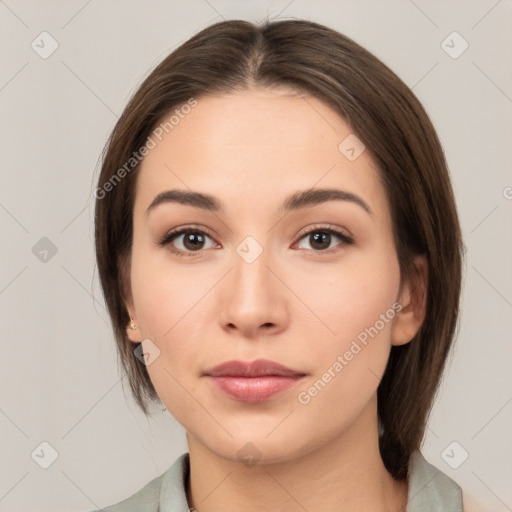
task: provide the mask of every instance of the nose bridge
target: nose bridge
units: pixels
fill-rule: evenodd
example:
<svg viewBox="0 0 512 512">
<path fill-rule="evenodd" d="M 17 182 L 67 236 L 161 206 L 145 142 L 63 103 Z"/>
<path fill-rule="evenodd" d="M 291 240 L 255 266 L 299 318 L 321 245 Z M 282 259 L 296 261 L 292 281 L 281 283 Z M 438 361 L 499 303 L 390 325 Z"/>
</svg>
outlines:
<svg viewBox="0 0 512 512">
<path fill-rule="evenodd" d="M 262 326 L 277 328 L 285 323 L 285 297 L 279 289 L 280 284 L 268 267 L 272 268 L 274 259 L 271 249 L 258 242 L 254 237 L 248 236 L 235 248 L 232 260 L 233 269 L 222 293 L 220 319 L 224 326 L 235 327 L 243 331 L 248 335 L 253 333 Z"/>
<path fill-rule="evenodd" d="M 270 289 L 272 286 L 268 268 L 271 264 L 272 256 L 271 251 L 267 244 L 260 244 L 253 236 L 247 236 L 236 248 L 233 257 L 234 272 L 233 273 L 234 285 L 233 289 L 234 295 L 238 295 L 241 303 L 245 303 L 247 308 L 263 309 L 264 303 L 272 293 Z"/>
</svg>

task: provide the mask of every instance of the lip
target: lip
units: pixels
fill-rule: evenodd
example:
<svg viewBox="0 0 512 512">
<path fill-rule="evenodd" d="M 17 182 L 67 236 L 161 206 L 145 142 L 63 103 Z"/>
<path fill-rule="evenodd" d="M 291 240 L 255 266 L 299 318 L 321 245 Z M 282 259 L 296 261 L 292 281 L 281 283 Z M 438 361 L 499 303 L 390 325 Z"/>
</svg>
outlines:
<svg viewBox="0 0 512 512">
<path fill-rule="evenodd" d="M 246 362 L 238 360 L 227 361 L 212 368 L 207 370 L 204 374 L 214 377 L 222 377 L 226 376 L 233 377 L 251 377 L 274 376 L 293 377 L 304 376 L 304 373 L 291 369 L 279 363 L 265 359 L 258 359 L 251 362 Z"/>
<path fill-rule="evenodd" d="M 267 401 L 273 396 L 293 386 L 304 377 L 305 373 L 296 371 L 276 362 L 264 359 L 259 359 L 252 362 L 247 362 L 234 360 L 225 362 L 206 371 L 205 374 L 217 389 L 222 391 L 230 397 L 243 402 L 256 403 Z"/>
</svg>

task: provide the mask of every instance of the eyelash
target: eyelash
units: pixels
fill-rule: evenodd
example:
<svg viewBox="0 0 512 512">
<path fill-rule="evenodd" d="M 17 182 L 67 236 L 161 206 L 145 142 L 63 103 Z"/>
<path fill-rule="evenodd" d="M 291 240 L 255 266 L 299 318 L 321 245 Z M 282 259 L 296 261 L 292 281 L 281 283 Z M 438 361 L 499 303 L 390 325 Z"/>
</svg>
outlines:
<svg viewBox="0 0 512 512">
<path fill-rule="evenodd" d="M 212 233 L 207 229 L 193 226 L 190 226 L 185 228 L 181 228 L 168 232 L 162 237 L 158 243 L 159 247 L 171 246 L 171 248 L 169 250 L 174 254 L 181 257 L 183 256 L 188 257 L 194 256 L 197 253 L 203 252 L 202 250 L 185 252 L 173 247 L 171 245 L 171 242 L 180 235 L 190 233 L 205 235 L 212 239 L 213 239 Z M 330 254 L 338 251 L 340 246 L 348 246 L 353 244 L 354 240 L 344 233 L 333 228 L 326 226 L 316 225 L 314 228 L 302 234 L 298 239 L 299 240 L 313 233 L 319 232 L 334 235 L 339 238 L 342 242 L 333 248 L 325 250 L 316 250 L 311 249 L 311 251 L 321 254 Z"/>
</svg>

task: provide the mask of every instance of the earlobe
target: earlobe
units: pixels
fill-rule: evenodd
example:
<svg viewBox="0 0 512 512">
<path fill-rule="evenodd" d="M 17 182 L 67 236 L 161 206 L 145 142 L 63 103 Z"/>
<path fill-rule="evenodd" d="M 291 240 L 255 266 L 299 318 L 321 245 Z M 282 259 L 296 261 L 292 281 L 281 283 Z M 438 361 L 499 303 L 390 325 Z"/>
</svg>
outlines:
<svg viewBox="0 0 512 512">
<path fill-rule="evenodd" d="M 403 345 L 411 341 L 421 328 L 426 316 L 426 311 L 428 288 L 428 264 L 425 255 L 417 255 L 414 259 L 414 263 L 416 271 L 414 278 L 404 284 L 403 288 L 398 300 L 401 307 L 394 320 L 392 330 L 392 345 L 398 346 Z"/>
<path fill-rule="evenodd" d="M 141 337 L 138 322 L 136 319 L 135 310 L 132 297 L 130 292 L 127 298 L 125 306 L 130 319 L 128 324 L 126 327 L 126 332 L 128 337 L 132 342 L 137 343 L 141 342 Z"/>
<path fill-rule="evenodd" d="M 130 340 L 131 341 L 137 343 L 141 342 L 141 339 L 139 330 L 138 325 L 136 321 L 132 319 L 131 314 L 130 316 L 130 322 L 126 329 L 127 335 Z"/>
<path fill-rule="evenodd" d="M 121 293 L 127 312 L 130 318 L 130 321 L 125 330 L 129 340 L 135 343 L 141 342 L 140 330 L 136 319 L 135 310 L 131 289 L 131 285 L 129 275 L 131 266 L 125 257 L 120 260 L 119 268 L 120 266 Z"/>
<path fill-rule="evenodd" d="M 126 327 L 126 332 L 129 339 L 133 342 L 137 343 L 141 341 L 140 335 L 140 331 L 138 323 L 136 319 L 135 309 L 133 303 L 131 292 L 127 298 L 125 306 L 130 319 L 128 324 Z"/>
</svg>

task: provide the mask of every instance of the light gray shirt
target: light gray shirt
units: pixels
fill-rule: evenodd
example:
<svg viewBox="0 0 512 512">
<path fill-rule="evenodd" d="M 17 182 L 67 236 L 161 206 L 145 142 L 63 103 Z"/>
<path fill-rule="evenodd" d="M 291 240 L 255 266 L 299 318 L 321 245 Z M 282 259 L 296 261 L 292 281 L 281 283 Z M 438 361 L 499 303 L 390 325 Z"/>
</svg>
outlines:
<svg viewBox="0 0 512 512">
<path fill-rule="evenodd" d="M 178 457 L 167 471 L 147 484 L 132 496 L 118 503 L 102 509 L 103 512 L 189 512 L 186 494 L 186 488 L 189 472 L 189 453 L 187 452 Z M 405 512 L 463 512 L 462 495 L 462 490 L 455 482 L 437 468 L 427 462 L 419 451 L 415 451 L 411 456 L 409 464 L 409 481 L 408 504 Z"/>
</svg>

